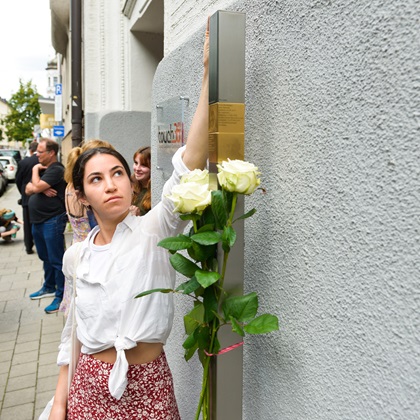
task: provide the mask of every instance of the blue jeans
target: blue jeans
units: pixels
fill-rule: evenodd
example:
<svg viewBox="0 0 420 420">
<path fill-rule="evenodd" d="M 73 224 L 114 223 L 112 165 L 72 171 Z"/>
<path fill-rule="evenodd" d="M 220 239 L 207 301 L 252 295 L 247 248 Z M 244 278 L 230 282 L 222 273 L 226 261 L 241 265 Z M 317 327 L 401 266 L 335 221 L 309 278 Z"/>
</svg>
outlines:
<svg viewBox="0 0 420 420">
<path fill-rule="evenodd" d="M 53 217 L 45 222 L 32 225 L 32 231 L 33 237 L 39 258 L 43 261 L 44 277 L 44 282 L 43 287 L 48 291 L 56 291 L 56 297 L 62 300 L 64 289 L 64 275 L 62 271 L 62 262 L 65 249 L 65 243 L 64 232 L 67 221 L 67 215 L 64 213 L 61 215 Z"/>
</svg>

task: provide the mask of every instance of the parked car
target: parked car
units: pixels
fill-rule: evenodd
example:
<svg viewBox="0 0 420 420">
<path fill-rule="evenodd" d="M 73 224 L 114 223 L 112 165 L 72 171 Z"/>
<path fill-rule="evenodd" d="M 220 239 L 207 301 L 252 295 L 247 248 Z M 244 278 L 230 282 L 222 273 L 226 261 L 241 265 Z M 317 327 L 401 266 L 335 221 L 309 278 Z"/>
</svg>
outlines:
<svg viewBox="0 0 420 420">
<path fill-rule="evenodd" d="M 2 164 L 0 162 L 0 196 L 2 196 L 6 189 L 8 184 L 8 181 L 4 174 L 4 168 Z"/>
<path fill-rule="evenodd" d="M 12 181 L 14 182 L 16 178 L 16 174 L 18 167 L 18 165 L 15 159 L 11 156 L 0 156 L 0 163 L 3 165 L 4 169 L 4 174 L 10 183 Z"/>
<path fill-rule="evenodd" d="M 9 156 L 13 157 L 16 161 L 18 164 L 22 159 L 22 157 L 20 151 L 17 149 L 0 149 L 0 156 Z"/>
</svg>

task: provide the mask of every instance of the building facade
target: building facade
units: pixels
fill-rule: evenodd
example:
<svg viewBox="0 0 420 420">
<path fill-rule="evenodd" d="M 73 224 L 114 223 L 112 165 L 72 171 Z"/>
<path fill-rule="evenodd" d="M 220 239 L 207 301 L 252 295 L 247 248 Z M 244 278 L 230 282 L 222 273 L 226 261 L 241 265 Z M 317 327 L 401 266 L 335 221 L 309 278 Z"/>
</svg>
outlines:
<svg viewBox="0 0 420 420">
<path fill-rule="evenodd" d="M 158 199 L 163 180 L 157 167 L 157 104 L 182 95 L 189 98 L 189 110 L 197 105 L 200 86 L 202 46 L 206 18 L 219 9 L 246 12 L 246 108 L 245 159 L 260 167 L 265 194 L 255 194 L 245 199 L 245 209 L 256 208 L 257 214 L 245 222 L 245 292 L 258 291 L 261 311 L 278 315 L 281 330 L 265 336 L 247 337 L 244 344 L 242 418 L 273 420 L 414 419 L 420 411 L 420 377 L 418 366 L 420 352 L 419 283 L 420 258 L 419 117 L 420 102 L 418 74 L 420 26 L 417 2 L 385 1 L 357 2 L 318 0 L 299 2 L 264 0 L 250 1 L 102 1 L 83 3 L 83 83 L 85 138 L 98 137 L 111 141 L 129 160 L 138 146 L 151 143 L 152 151 L 154 200 Z M 182 418 L 193 418 L 200 387 L 201 369 L 196 359 L 186 363 L 183 358 L 183 315 L 189 302 L 178 300 L 175 325 L 166 350 L 173 372 Z M 69 99 L 69 1 L 51 0 L 56 50 L 63 55 L 63 87 Z M 63 102 L 67 133 L 71 126 L 69 100 Z M 193 114 L 187 111 L 184 124 L 187 130 Z"/>
<path fill-rule="evenodd" d="M 10 112 L 10 107 L 8 103 L 5 99 L 1 98 L 0 99 L 0 134 L 1 132 L 0 139 L 0 144 L 5 146 L 6 148 L 8 144 L 8 139 L 6 133 L 4 125 L 3 126 L 2 121 Z"/>
</svg>

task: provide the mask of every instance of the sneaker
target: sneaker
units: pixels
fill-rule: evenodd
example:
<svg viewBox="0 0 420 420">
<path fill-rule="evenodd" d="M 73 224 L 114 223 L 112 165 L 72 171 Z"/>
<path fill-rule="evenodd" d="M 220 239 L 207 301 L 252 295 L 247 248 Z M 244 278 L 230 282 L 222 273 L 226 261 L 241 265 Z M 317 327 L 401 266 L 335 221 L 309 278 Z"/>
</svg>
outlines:
<svg viewBox="0 0 420 420">
<path fill-rule="evenodd" d="M 45 312 L 48 314 L 50 314 L 58 312 L 61 303 L 61 299 L 57 298 L 55 298 L 52 303 L 45 308 Z"/>
<path fill-rule="evenodd" d="M 56 290 L 50 291 L 49 291 L 43 288 L 40 289 L 40 290 L 29 295 L 30 299 L 34 300 L 49 297 L 54 297 L 56 292 L 54 291 Z"/>
</svg>

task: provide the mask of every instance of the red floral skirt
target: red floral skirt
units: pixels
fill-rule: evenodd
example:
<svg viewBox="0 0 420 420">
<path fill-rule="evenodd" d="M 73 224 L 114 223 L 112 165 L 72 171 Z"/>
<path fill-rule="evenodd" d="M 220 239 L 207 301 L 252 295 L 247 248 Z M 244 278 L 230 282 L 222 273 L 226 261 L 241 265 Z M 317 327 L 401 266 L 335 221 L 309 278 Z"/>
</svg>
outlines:
<svg viewBox="0 0 420 420">
<path fill-rule="evenodd" d="M 100 361 L 89 355 L 81 354 L 75 374 L 70 388 L 67 418 L 69 420 L 79 420 L 83 419 L 102 420 L 106 419 L 119 420 L 137 419 L 172 420 L 180 420 L 179 414 L 174 392 L 172 375 L 164 353 L 162 353 L 158 358 L 149 363 L 137 365 L 129 365 L 127 386 L 120 400 L 116 400 L 110 393 L 108 387 L 108 380 L 113 364 Z"/>
</svg>

